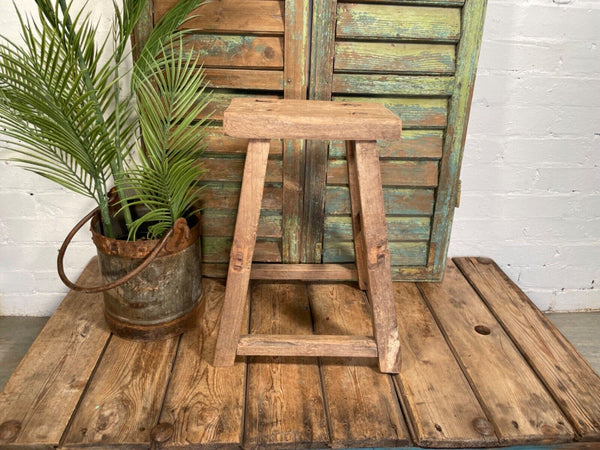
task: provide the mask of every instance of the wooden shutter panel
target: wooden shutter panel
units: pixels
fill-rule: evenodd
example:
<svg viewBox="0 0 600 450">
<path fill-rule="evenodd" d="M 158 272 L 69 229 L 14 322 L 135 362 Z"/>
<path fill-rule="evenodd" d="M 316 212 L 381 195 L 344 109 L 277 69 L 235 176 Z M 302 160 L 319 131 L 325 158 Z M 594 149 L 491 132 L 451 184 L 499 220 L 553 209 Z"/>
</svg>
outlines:
<svg viewBox="0 0 600 450">
<path fill-rule="evenodd" d="M 208 149 L 202 160 L 209 170 L 204 179 L 203 251 L 206 275 L 223 276 L 226 271 L 247 141 L 224 136 L 221 127 L 222 113 L 233 97 L 242 96 L 347 101 L 369 101 L 382 103 L 404 120 L 402 141 L 378 141 L 394 280 L 438 280 L 443 273 L 457 191 L 459 173 L 487 0 L 213 0 L 196 11 L 197 16 L 185 26 L 200 29 L 188 38 L 187 51 L 200 55 L 214 93 L 212 106 L 215 123 L 208 136 Z M 260 221 L 255 260 L 265 262 L 348 262 L 354 260 L 344 144 L 340 142 L 274 140 L 271 144 L 267 180 Z M 134 41 L 143 42 L 147 31 L 177 0 L 152 0 L 145 21 L 136 31 Z"/>
</svg>

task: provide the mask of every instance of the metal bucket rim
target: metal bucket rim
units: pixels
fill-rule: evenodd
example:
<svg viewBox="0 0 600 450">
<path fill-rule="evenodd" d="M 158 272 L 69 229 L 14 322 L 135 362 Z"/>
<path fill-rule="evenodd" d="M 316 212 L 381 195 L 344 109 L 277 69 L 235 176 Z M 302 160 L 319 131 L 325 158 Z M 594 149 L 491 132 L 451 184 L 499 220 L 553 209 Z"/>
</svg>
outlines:
<svg viewBox="0 0 600 450">
<path fill-rule="evenodd" d="M 92 239 L 98 252 L 127 259 L 144 259 L 156 246 L 159 242 L 159 239 L 146 239 L 134 241 L 116 239 L 107 237 L 102 234 L 98 231 L 101 218 L 98 212 L 92 219 L 90 226 L 90 230 L 92 234 Z M 196 222 L 191 229 L 179 219 L 175 223 L 173 236 L 169 238 L 165 246 L 158 255 L 159 258 L 176 254 L 195 244 L 200 237 L 201 231 L 201 216 L 199 212 L 194 215 Z"/>
</svg>

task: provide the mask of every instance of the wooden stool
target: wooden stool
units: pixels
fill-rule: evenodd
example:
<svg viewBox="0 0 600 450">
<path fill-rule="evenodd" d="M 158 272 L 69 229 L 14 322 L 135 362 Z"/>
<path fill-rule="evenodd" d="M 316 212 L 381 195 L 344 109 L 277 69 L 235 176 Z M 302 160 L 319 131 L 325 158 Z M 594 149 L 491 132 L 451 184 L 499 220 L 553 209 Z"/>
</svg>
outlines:
<svg viewBox="0 0 600 450">
<path fill-rule="evenodd" d="M 230 136 L 249 139 L 227 280 L 214 357 L 214 366 L 232 366 L 236 355 L 369 357 L 378 357 L 380 370 L 385 373 L 399 373 L 400 349 L 394 300 L 380 170 L 376 143 L 376 139 L 399 139 L 401 135 L 401 120 L 380 104 L 294 100 L 272 100 L 235 98 L 224 114 L 224 132 Z M 240 336 L 240 330 L 251 272 L 270 144 L 271 139 L 346 140 L 347 158 L 357 272 L 360 288 L 367 292 L 371 304 L 374 333 L 375 338 L 360 336 L 328 335 L 246 335 Z M 322 269 L 326 280 L 335 279 L 335 274 L 344 270 L 341 265 L 325 264 L 312 265 L 302 264 L 262 264 L 263 279 L 282 279 L 276 274 L 284 272 L 287 280 L 300 279 L 316 279 L 315 274 Z"/>
</svg>

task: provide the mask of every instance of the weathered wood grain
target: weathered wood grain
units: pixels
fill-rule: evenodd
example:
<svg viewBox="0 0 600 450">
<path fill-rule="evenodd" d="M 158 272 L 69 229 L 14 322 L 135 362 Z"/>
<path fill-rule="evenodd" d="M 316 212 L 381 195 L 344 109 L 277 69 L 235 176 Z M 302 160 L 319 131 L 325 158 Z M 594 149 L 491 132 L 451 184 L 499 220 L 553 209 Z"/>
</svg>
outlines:
<svg viewBox="0 0 600 450">
<path fill-rule="evenodd" d="M 202 184 L 203 192 L 202 190 L 201 206 L 204 208 L 219 209 L 236 209 L 239 201 L 240 185 L 239 183 L 206 182 Z M 282 191 L 281 187 L 267 185 L 264 190 L 261 209 L 271 211 L 281 211 L 282 203 Z"/>
<path fill-rule="evenodd" d="M 454 77 L 450 76 L 426 76 L 404 75 L 374 74 L 355 74 L 337 73 L 333 75 L 333 92 L 337 94 L 364 94 L 387 95 L 408 95 L 431 96 L 450 96 L 454 88 Z"/>
<path fill-rule="evenodd" d="M 270 356 L 306 356 L 345 357 L 353 358 L 360 357 L 366 357 L 375 358 L 379 354 L 375 340 L 371 337 L 353 336 L 319 335 L 308 335 L 304 336 L 292 335 L 252 335 L 240 336 L 238 347 L 238 354 L 243 355 Z"/>
<path fill-rule="evenodd" d="M 335 47 L 335 56 L 334 71 L 348 71 L 369 72 L 450 74 L 454 73 L 456 60 L 454 45 L 440 44 L 400 43 L 349 41 L 337 41 Z"/>
<path fill-rule="evenodd" d="M 429 239 L 430 227 L 430 218 L 426 217 L 397 217 L 394 216 L 386 218 L 386 223 L 389 241 L 424 241 Z M 325 219 L 324 234 L 326 240 L 332 240 L 349 241 L 353 239 L 353 229 L 351 216 L 327 216 Z"/>
<path fill-rule="evenodd" d="M 204 182 L 241 182 L 242 176 L 244 165 L 244 159 L 238 158 L 225 158 L 203 157 L 199 159 L 202 164 L 206 172 L 201 175 L 200 180 Z M 281 183 L 283 179 L 282 170 L 282 164 L 281 160 L 269 160 L 267 164 L 267 169 L 266 182 L 273 183 Z"/>
<path fill-rule="evenodd" d="M 305 181 L 304 179 L 305 151 L 306 142 L 300 138 L 300 140 L 286 140 L 284 146 L 283 215 L 285 219 L 283 226 L 282 251 L 282 260 L 287 263 L 300 263 L 300 254 L 303 210 L 304 202 L 303 194 Z M 284 99 L 306 100 L 307 96 L 309 57 L 310 45 L 309 39 L 310 29 L 310 14 L 311 2 L 307 0 L 296 0 L 292 2 L 287 2 L 285 8 L 285 30 Z"/>
<path fill-rule="evenodd" d="M 444 132 L 441 130 L 405 130 L 400 140 L 382 140 L 378 141 L 378 151 L 380 158 L 425 159 L 437 159 L 441 158 Z M 332 141 L 330 145 L 329 156 L 330 159 L 344 159 L 346 155 L 344 141 Z"/>
<path fill-rule="evenodd" d="M 433 5 L 448 6 L 460 6 L 464 4 L 466 0 L 369 0 L 369 3 L 377 3 L 400 4 L 398 5 L 405 4 L 424 5 L 429 6 Z M 346 3 L 356 3 L 358 0 L 341 0 L 341 2 Z"/>
<path fill-rule="evenodd" d="M 206 148 L 204 152 L 205 155 L 245 155 L 247 150 L 248 139 L 238 138 L 227 136 L 224 134 L 222 126 L 212 126 L 207 128 L 207 134 L 203 141 Z M 282 140 L 271 140 L 269 153 L 270 157 L 281 157 L 282 153 Z"/>
<path fill-rule="evenodd" d="M 407 446 L 409 439 L 408 434 L 390 377 L 379 372 L 376 367 L 376 360 L 321 358 L 321 370 L 333 447 L 365 447 L 369 446 L 386 447 Z M 370 311 L 363 293 L 354 286 L 346 284 L 329 285 L 325 284 L 313 284 L 307 287 L 314 321 L 315 333 L 356 334 L 368 336 L 373 334 Z"/>
<path fill-rule="evenodd" d="M 564 442 L 571 440 L 574 435 L 572 428 L 541 382 L 521 355 L 512 341 L 453 263 L 448 261 L 444 282 L 418 284 L 447 340 L 494 428 L 501 444 L 523 445 L 527 443 Z"/>
<path fill-rule="evenodd" d="M 582 440 L 600 440 L 600 377 L 577 351 L 520 289 L 510 280 L 492 260 L 481 258 L 457 258 L 453 260 L 485 302 L 553 396 Z"/>
<path fill-rule="evenodd" d="M 202 237 L 220 237 L 233 236 L 236 218 L 236 212 L 233 210 L 208 210 L 206 209 L 202 211 Z M 257 236 L 265 238 L 281 238 L 282 233 L 281 230 L 282 216 L 278 213 L 271 214 L 266 212 L 262 212 L 258 224 Z"/>
<path fill-rule="evenodd" d="M 403 405 L 409 419 L 416 444 L 423 447 L 483 447 L 492 446 L 498 442 L 491 425 L 487 421 L 486 416 L 454 357 L 443 336 L 416 286 L 411 283 L 394 283 L 394 295 L 398 317 L 399 333 L 402 352 L 401 373 L 393 378 L 402 397 Z M 474 420 L 479 424 L 479 431 L 474 426 Z M 482 428 L 481 424 L 487 424 L 488 428 Z"/>
<path fill-rule="evenodd" d="M 421 242 L 389 242 L 391 257 L 391 262 L 392 266 L 397 266 L 401 265 L 414 266 L 425 265 L 427 261 L 428 246 L 428 242 L 425 241 Z M 336 241 L 328 239 L 324 241 L 323 256 L 323 261 L 329 263 L 345 263 L 355 261 L 354 250 L 354 246 L 352 241 Z"/>
<path fill-rule="evenodd" d="M 113 335 L 83 398 L 75 413 L 64 442 L 64 446 L 105 445 L 116 444 L 150 446 L 151 441 L 150 432 L 158 422 L 160 411 L 178 344 L 179 336 L 165 340 L 141 342 L 123 339 Z"/>
<path fill-rule="evenodd" d="M 431 280 L 431 268 L 420 263 L 418 264 L 413 260 L 411 265 L 405 266 L 392 265 L 391 271 L 393 280 L 409 280 L 414 281 Z M 219 263 L 202 263 L 202 270 L 203 276 L 213 278 L 225 278 L 227 273 L 227 264 L 223 262 Z M 344 281 L 356 281 L 358 277 L 354 276 L 342 277 L 338 278 Z M 349 265 L 354 266 L 353 262 L 346 264 L 340 263 L 343 265 Z M 353 260 L 351 255 L 348 260 L 349 261 Z"/>
<path fill-rule="evenodd" d="M 356 266 L 352 264 L 253 264 L 251 272 L 251 279 L 255 280 L 304 281 L 314 281 L 333 280 L 340 281 L 355 280 L 357 276 Z"/>
<path fill-rule="evenodd" d="M 232 244 L 232 237 L 207 237 L 202 238 L 202 253 L 203 263 L 220 263 L 228 261 Z M 264 262 L 281 263 L 281 250 L 280 252 L 281 241 L 277 239 L 263 239 L 261 238 L 257 240 L 253 261 Z"/>
<path fill-rule="evenodd" d="M 397 215 L 430 215 L 433 210 L 433 197 L 434 191 L 431 189 L 409 189 L 384 187 L 384 206 L 386 214 Z M 351 208 L 348 187 L 338 186 L 328 186 L 326 190 L 326 213 L 329 215 L 346 215 L 351 213 Z"/>
<path fill-rule="evenodd" d="M 436 187 L 438 182 L 437 162 L 433 161 L 390 160 L 381 161 L 381 173 L 382 181 L 384 186 L 411 186 Z M 328 185 L 341 185 L 348 184 L 347 164 L 345 160 L 330 160 L 327 179 Z"/>
<path fill-rule="evenodd" d="M 230 104 L 233 98 L 244 97 L 248 97 L 264 99 L 276 99 L 281 98 L 281 95 L 275 94 L 261 94 L 259 95 L 245 91 L 218 90 L 214 89 L 211 95 L 210 101 L 202 113 L 198 116 L 199 118 L 208 117 L 214 121 L 222 121 L 224 112 Z"/>
<path fill-rule="evenodd" d="M 244 448 L 262 448 L 266 447 L 281 448 L 325 447 L 329 441 L 319 371 L 314 359 L 295 357 L 250 357 L 249 361 L 247 397 L 253 400 L 246 403 Z M 305 284 L 279 284 L 254 282 L 252 290 L 251 311 L 251 334 L 295 334 L 308 335 L 312 334 L 312 326 Z"/>
<path fill-rule="evenodd" d="M 334 96 L 334 101 L 355 102 L 372 102 L 382 104 L 396 115 L 402 119 L 402 123 L 403 133 L 406 129 L 423 128 L 445 128 L 447 124 L 447 115 L 448 103 L 447 99 L 429 98 L 404 98 L 356 97 Z"/>
<path fill-rule="evenodd" d="M 487 4 L 487 0 L 480 1 L 467 1 L 462 10 L 462 37 L 457 47 L 457 63 L 455 91 L 449 101 L 448 112 L 448 122 L 449 126 L 444 140 L 443 155 L 440 165 L 440 187 L 436 195 L 436 206 L 432 224 L 430 264 L 433 268 L 432 276 L 439 279 L 444 274 L 444 262 L 447 255 L 450 236 L 450 229 L 454 214 L 458 192 L 460 169 L 463 154 L 472 97 L 483 30 L 483 26 Z"/>
<path fill-rule="evenodd" d="M 246 365 L 244 358 L 239 358 L 232 368 L 214 368 L 212 362 L 219 314 L 223 300 L 225 288 L 222 281 L 203 279 L 204 288 L 203 309 L 200 313 L 200 325 L 182 336 L 170 383 L 166 395 L 159 422 L 173 425 L 173 436 L 160 446 L 167 448 L 184 448 L 197 445 L 203 448 L 239 448 L 242 444 Z M 248 304 L 242 323 L 242 334 L 248 331 Z"/>
<path fill-rule="evenodd" d="M 250 140 L 244 168 L 242 184 L 235 228 L 230 254 L 226 288 L 215 347 L 213 365 L 227 367 L 233 365 L 235 358 L 240 328 L 249 287 L 250 273 L 253 258 L 265 179 L 270 144 L 268 140 Z"/>
<path fill-rule="evenodd" d="M 328 141 L 311 140 L 306 143 L 304 198 L 300 255 L 303 263 L 316 263 L 321 262 L 322 252 L 322 233 L 324 217 L 324 211 L 327 165 Z M 309 87 L 309 99 L 331 101 L 331 95 L 335 44 L 336 0 L 324 0 L 313 3 L 312 14 L 311 44 Z"/>
<path fill-rule="evenodd" d="M 204 72 L 206 81 L 209 87 L 214 88 L 244 89 L 251 90 L 274 90 L 279 91 L 283 90 L 284 80 L 282 70 L 250 70 L 244 69 L 214 68 L 207 68 Z"/>
<path fill-rule="evenodd" d="M 102 354 L 110 334 L 103 318 L 103 305 L 102 294 L 84 294 L 71 291 L 64 299 L 33 344 L 7 383 L 0 395 L 0 424 L 11 421 L 15 423 L 15 433 L 11 435 L 3 435 L 0 439 L 0 448 L 11 444 L 53 448 L 57 447 L 98 360 Z M 95 257 L 87 266 L 77 281 L 83 285 L 92 285 L 101 281 L 97 261 Z"/>
<path fill-rule="evenodd" d="M 367 276 L 368 297 L 371 303 L 374 335 L 377 342 L 379 365 L 380 370 L 385 373 L 399 373 L 400 367 L 400 347 L 398 339 L 398 329 L 392 290 L 390 249 L 388 241 L 383 200 L 382 180 L 378 155 L 375 141 L 357 141 L 354 146 L 347 146 L 347 152 L 355 154 L 349 155 L 349 160 L 354 157 L 357 175 L 356 181 L 360 206 L 360 227 L 364 240 L 363 255 L 359 256 L 364 259 Z M 360 251 L 360 247 L 355 247 L 356 251 Z M 359 278 L 361 274 L 359 265 Z"/>
<path fill-rule="evenodd" d="M 243 0 L 211 0 L 192 12 L 190 19 L 185 22 L 181 28 L 186 29 L 239 33 L 259 33 L 272 34 L 283 33 L 284 25 L 283 17 L 284 1 Z M 155 22 L 161 19 L 167 11 L 175 5 L 178 0 L 162 0 L 156 2 L 155 11 Z"/>
<path fill-rule="evenodd" d="M 191 56 L 200 58 L 204 67 L 215 67 L 271 69 L 283 69 L 283 37 L 273 36 L 258 36 L 244 35 L 190 34 L 184 40 L 184 51 L 188 52 Z"/>
<path fill-rule="evenodd" d="M 359 4 L 340 4 L 337 8 L 337 17 L 336 38 L 372 38 L 383 39 L 448 41 L 457 42 L 460 36 L 460 8 L 447 8 L 383 5 Z"/>
<path fill-rule="evenodd" d="M 246 98 L 234 98 L 224 114 L 224 129 L 226 134 L 237 137 L 260 139 L 275 139 L 279 138 L 329 140 L 333 139 L 353 140 L 401 139 L 402 121 L 379 102 L 337 102 L 287 99 L 283 100 Z"/>
<path fill-rule="evenodd" d="M 351 210 L 351 223 L 352 231 L 351 238 L 354 243 L 354 251 L 357 270 L 358 283 L 360 290 L 366 290 L 368 281 L 366 247 L 361 219 L 362 214 L 358 178 L 358 173 L 356 163 L 356 141 L 346 141 L 348 189 L 349 187 Z M 324 234 L 322 240 L 326 240 L 330 237 Z M 377 170 L 378 175 L 379 177 L 379 170 Z"/>
<path fill-rule="evenodd" d="M 392 273 L 392 281 L 405 281 L 409 282 L 426 281 L 430 281 L 433 279 L 431 266 L 424 265 L 427 263 L 423 263 L 421 264 L 415 264 L 406 266 L 402 266 L 392 265 L 391 271 Z M 392 263 L 395 261 L 392 259 Z"/>
<path fill-rule="evenodd" d="M 201 327 L 182 336 L 160 418 L 161 430 L 169 433 L 158 436 L 156 427 L 149 432 L 144 425 L 133 426 L 138 417 L 152 415 L 156 405 L 143 413 L 139 399 L 149 403 L 156 402 L 155 385 L 147 380 L 169 370 L 154 367 L 153 361 L 167 358 L 158 347 L 150 356 L 138 351 L 130 358 L 126 349 L 138 344 L 121 341 L 122 350 L 113 351 L 116 340 L 112 338 L 104 356 L 114 368 L 114 379 L 101 373 L 108 364 L 102 360 L 92 376 L 97 360 L 86 360 L 81 348 L 70 346 L 88 332 L 86 339 L 98 337 L 81 319 L 89 313 L 101 322 L 101 311 L 94 311 L 93 303 L 82 309 L 82 295 L 70 295 L 77 300 L 66 315 L 63 303 L 8 384 L 21 383 L 16 391 L 25 404 L 5 403 L 7 390 L 0 394 L 1 449 L 22 448 L 189 448 L 322 447 L 409 446 L 405 429 L 394 425 L 395 401 L 385 377 L 369 364 L 375 360 L 321 358 L 324 400 L 312 388 L 321 389 L 318 378 L 304 376 L 320 367 L 310 358 L 254 358 L 260 367 L 263 396 L 250 406 L 245 393 L 245 369 L 242 363 L 221 372 L 210 365 L 215 328 L 224 288 L 222 281 L 205 280 L 205 300 Z M 458 259 L 469 281 L 452 266 L 444 283 L 418 285 L 399 283 L 394 285 L 403 355 L 402 371 L 396 382 L 416 445 L 431 447 L 454 447 L 495 446 L 493 432 L 513 427 L 512 441 L 525 448 L 596 449 L 600 440 L 591 433 L 575 436 L 590 442 L 573 441 L 567 424 L 559 434 L 547 419 L 571 401 L 580 406 L 568 406 L 578 427 L 587 422 L 593 428 L 598 383 L 586 376 L 590 369 L 564 338 L 560 336 L 516 286 L 488 259 Z M 316 332 L 341 335 L 350 333 L 371 334 L 368 305 L 354 284 L 340 284 L 260 283 L 261 289 L 268 291 L 269 305 L 262 318 L 268 327 L 257 332 L 290 334 L 290 323 L 310 337 L 313 325 L 306 317 L 312 310 Z M 9 433 L 22 431 L 19 421 L 5 418 L 6 411 L 21 411 L 37 422 L 35 432 L 48 434 L 48 429 L 64 430 L 63 413 L 70 418 L 76 405 L 62 400 L 89 386 L 76 414 L 88 414 L 93 422 L 95 405 L 85 406 L 100 377 L 104 379 L 106 397 L 128 399 L 125 410 L 115 407 L 115 415 L 108 415 L 105 405 L 100 428 L 115 434 L 124 417 L 136 440 L 110 444 L 110 437 L 91 443 L 68 443 L 70 432 L 97 433 L 94 423 L 80 426 L 74 416 L 67 433 L 57 444 L 42 443 L 34 433 L 16 435 L 24 440 L 8 439 Z M 256 429 L 263 430 L 254 444 L 243 442 L 244 409 L 255 408 Z M 529 378 L 541 379 L 551 391 L 553 383 L 566 396 L 564 404 L 557 395 L 555 404 L 539 381 L 536 388 L 530 387 Z M 424 302 L 424 289 L 439 289 L 441 294 L 436 302 Z M 53 351 L 49 353 L 39 352 L 41 338 Z M 513 355 L 524 356 L 523 367 L 515 367 Z M 406 273 L 418 274 L 426 268 L 404 267 Z M 525 411 L 523 422 L 514 417 L 515 408 Z M 340 370 L 328 382 L 327 371 L 339 366 Z M 469 390 L 473 389 L 483 408 L 478 409 Z M 93 284 L 100 278 L 97 273 L 83 283 Z M 39 380 L 44 380 L 41 397 L 35 387 Z M 92 381 L 76 378 L 88 370 Z M 514 341 L 498 335 L 506 328 Z M 149 443 L 148 434 L 166 441 Z M 71 364 L 73 369 L 66 378 L 65 368 Z M 321 430 L 321 438 L 316 440 L 314 430 Z M 306 305 L 306 288 L 312 305 Z M 360 316 L 353 311 L 359 301 Z M 316 275 L 316 265 L 307 269 Z M 164 382 L 158 382 L 158 390 L 164 389 Z M 56 385 L 57 378 L 69 379 Z M 369 382 L 371 373 L 378 379 Z M 487 310 L 486 319 L 479 313 Z M 471 376 L 477 370 L 480 378 Z"/>
</svg>

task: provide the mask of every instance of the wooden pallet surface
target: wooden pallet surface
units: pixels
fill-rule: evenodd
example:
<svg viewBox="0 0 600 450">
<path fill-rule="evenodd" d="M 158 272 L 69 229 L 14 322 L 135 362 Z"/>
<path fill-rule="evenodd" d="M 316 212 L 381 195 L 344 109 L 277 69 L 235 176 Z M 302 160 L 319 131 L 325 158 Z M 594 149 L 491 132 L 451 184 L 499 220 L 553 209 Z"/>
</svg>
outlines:
<svg viewBox="0 0 600 450">
<path fill-rule="evenodd" d="M 445 280 L 440 283 L 394 283 L 403 368 L 398 376 L 382 375 L 372 359 L 238 357 L 232 368 L 214 368 L 210 364 L 224 288 L 223 280 L 205 279 L 203 303 L 196 329 L 177 338 L 147 343 L 127 341 L 110 335 L 103 321 L 100 295 L 69 294 L 36 340 L 0 395 L 0 448 L 325 448 L 425 447 L 444 448 L 471 448 L 526 445 L 535 448 L 598 448 L 600 444 L 600 377 L 520 290 L 491 260 L 480 258 L 459 258 L 449 261 Z M 354 283 L 253 282 L 241 333 L 322 334 L 372 334 L 368 301 Z M 80 279 L 90 285 L 98 280 L 97 263 L 92 261 Z"/>
</svg>

